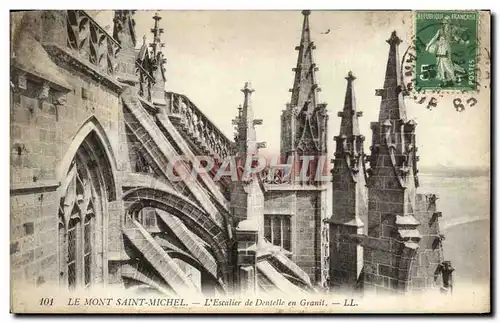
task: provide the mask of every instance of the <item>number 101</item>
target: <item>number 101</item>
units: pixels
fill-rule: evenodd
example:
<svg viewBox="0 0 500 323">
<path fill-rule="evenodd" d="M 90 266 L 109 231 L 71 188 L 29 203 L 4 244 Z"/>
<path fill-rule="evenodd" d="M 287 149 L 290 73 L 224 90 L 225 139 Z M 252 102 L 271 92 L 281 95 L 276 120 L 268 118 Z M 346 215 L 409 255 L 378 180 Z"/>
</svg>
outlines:
<svg viewBox="0 0 500 323">
<path fill-rule="evenodd" d="M 40 301 L 40 306 L 52 306 L 54 301 L 54 299 L 52 298 L 41 298 Z"/>
</svg>

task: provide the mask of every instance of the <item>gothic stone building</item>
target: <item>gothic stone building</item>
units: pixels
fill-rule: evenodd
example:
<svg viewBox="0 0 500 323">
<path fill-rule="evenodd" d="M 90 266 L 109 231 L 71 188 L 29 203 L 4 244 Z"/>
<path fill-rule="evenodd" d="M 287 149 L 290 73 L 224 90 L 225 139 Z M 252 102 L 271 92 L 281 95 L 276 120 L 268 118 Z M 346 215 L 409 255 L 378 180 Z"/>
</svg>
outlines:
<svg viewBox="0 0 500 323">
<path fill-rule="evenodd" d="M 234 140 L 227 138 L 186 95 L 165 91 L 166 74 L 160 23 L 161 17 L 156 14 L 152 21 L 152 43 L 136 39 L 134 11 L 115 11 L 112 36 L 86 12 L 79 10 L 13 13 L 11 31 L 11 209 L 10 228 L 11 279 L 15 283 L 26 282 L 35 286 L 58 285 L 63 288 L 115 285 L 173 295 L 193 294 L 220 295 L 236 292 L 293 295 L 324 291 L 371 289 L 405 292 L 441 285 L 433 277 L 443 266 L 438 219 L 441 213 L 435 211 L 435 196 L 418 194 L 415 123 L 406 119 L 397 53 L 399 40 L 394 33 L 391 37 L 385 84 L 377 93 L 382 99 L 379 121 L 372 123 L 372 150 L 369 158 L 363 151 L 364 138 L 359 131 L 353 87 L 354 76 L 349 75 L 340 131 L 335 138 L 337 144 L 333 173 L 333 196 L 327 196 L 327 184 L 313 180 L 254 178 L 243 180 L 214 179 L 215 171 L 194 176 L 188 170 L 196 156 L 213 156 L 219 165 L 230 155 L 242 160 L 257 153 L 262 144 L 256 141 L 255 126 L 262 122 L 253 116 L 251 98 L 253 90 L 248 82 L 243 89 L 243 102 L 234 121 L 237 131 Z M 291 100 L 282 114 L 281 153 L 283 157 L 327 156 L 327 105 L 318 101 L 313 54 L 314 46 L 309 28 L 309 11 L 305 11 Z M 187 161 L 178 166 L 189 175 L 176 182 L 168 176 L 168 165 L 181 156 Z M 327 214 L 326 199 L 332 199 L 333 214 Z M 310 172 L 321 167 L 313 160 Z"/>
</svg>

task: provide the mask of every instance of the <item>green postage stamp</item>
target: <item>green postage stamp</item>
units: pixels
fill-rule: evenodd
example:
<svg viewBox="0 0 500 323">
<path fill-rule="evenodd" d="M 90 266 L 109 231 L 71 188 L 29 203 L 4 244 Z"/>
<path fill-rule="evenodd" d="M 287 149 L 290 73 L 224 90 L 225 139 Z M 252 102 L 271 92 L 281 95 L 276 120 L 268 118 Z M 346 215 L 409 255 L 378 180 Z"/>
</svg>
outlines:
<svg viewBox="0 0 500 323">
<path fill-rule="evenodd" d="M 476 75 L 478 46 L 478 24 L 479 16 L 477 11 L 417 11 L 415 25 L 416 73 L 415 86 L 417 90 L 453 90 L 468 91 L 476 89 L 477 79 Z"/>
</svg>

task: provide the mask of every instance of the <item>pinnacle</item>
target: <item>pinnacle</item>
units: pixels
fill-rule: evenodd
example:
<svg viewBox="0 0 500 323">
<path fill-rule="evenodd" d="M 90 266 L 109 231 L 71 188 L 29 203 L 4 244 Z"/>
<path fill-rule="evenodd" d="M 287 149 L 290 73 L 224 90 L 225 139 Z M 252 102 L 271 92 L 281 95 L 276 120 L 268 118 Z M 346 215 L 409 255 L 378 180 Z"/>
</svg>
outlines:
<svg viewBox="0 0 500 323">
<path fill-rule="evenodd" d="M 392 46 L 394 45 L 398 45 L 403 41 L 397 36 L 396 31 L 393 31 L 391 34 L 390 38 L 387 40 L 385 41 L 388 43 Z"/>
<path fill-rule="evenodd" d="M 314 44 L 311 38 L 309 26 L 309 18 L 310 10 L 302 10 L 303 18 L 303 23 L 301 33 L 300 45 L 296 47 L 298 54 L 296 67 L 292 70 L 295 72 L 294 84 L 290 92 L 292 92 L 291 103 L 293 107 L 303 107 L 306 100 L 311 99 L 311 103 L 313 110 L 316 106 L 317 100 L 316 94 L 320 91 L 316 83 L 315 73 L 318 69 L 314 61 L 312 52 L 315 48 Z"/>
<path fill-rule="evenodd" d="M 361 116 L 361 112 L 356 112 L 356 101 L 353 86 L 353 82 L 356 78 L 351 71 L 350 71 L 345 79 L 347 80 L 347 85 L 344 104 L 343 112 L 338 113 L 342 117 L 341 124 L 340 135 L 348 135 L 348 136 L 360 134 L 358 122 L 358 117 Z"/>
<path fill-rule="evenodd" d="M 402 87 L 402 80 L 398 50 L 398 45 L 403 41 L 397 36 L 396 31 L 392 31 L 390 38 L 386 41 L 390 46 L 387 61 L 384 84 L 383 88 L 375 92 L 382 97 L 381 108 L 379 114 L 380 122 L 381 122 L 388 117 L 391 119 L 399 119 L 401 118 L 406 119 L 406 110 L 403 102 L 397 99 L 401 95 L 405 96 L 405 93 L 401 91 Z"/>
<path fill-rule="evenodd" d="M 245 82 L 245 86 L 244 87 L 241 91 L 246 94 L 249 93 L 255 92 L 254 91 L 254 90 L 251 85 L 251 82 Z"/>
<path fill-rule="evenodd" d="M 158 21 L 162 19 L 161 15 L 160 17 L 157 11 L 153 17 L 154 20 Z"/>
<path fill-rule="evenodd" d="M 349 82 L 351 82 L 355 80 L 356 78 L 351 71 L 349 71 L 347 77 L 344 78 Z"/>
</svg>

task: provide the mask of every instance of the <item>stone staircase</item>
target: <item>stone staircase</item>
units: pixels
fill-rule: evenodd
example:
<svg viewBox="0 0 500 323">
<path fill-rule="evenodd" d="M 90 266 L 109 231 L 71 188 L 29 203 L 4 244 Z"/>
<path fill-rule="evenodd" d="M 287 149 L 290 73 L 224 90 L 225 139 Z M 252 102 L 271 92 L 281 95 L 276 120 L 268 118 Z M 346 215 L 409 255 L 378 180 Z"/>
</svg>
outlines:
<svg viewBox="0 0 500 323">
<path fill-rule="evenodd" d="M 152 157 L 159 167 L 164 176 L 168 178 L 167 167 L 170 160 L 175 160 L 180 155 L 165 137 L 163 133 L 158 127 L 152 117 L 146 112 L 132 88 L 127 88 L 122 95 L 122 98 L 125 109 L 124 113 L 126 126 L 131 130 L 139 141 Z M 176 163 L 180 167 L 181 171 L 185 174 L 181 181 L 174 182 L 174 187 L 180 192 L 184 192 L 189 191 L 186 195 L 193 198 L 214 220 L 220 217 L 219 211 L 212 201 L 210 197 L 198 180 L 192 177 L 191 173 L 184 164 Z"/>
<path fill-rule="evenodd" d="M 209 156 L 213 158 L 218 167 L 222 164 L 223 159 L 231 155 L 235 144 L 224 135 L 212 121 L 206 116 L 184 95 L 171 92 L 166 92 L 168 109 L 167 107 L 168 118 L 182 136 L 193 152 L 198 155 Z M 222 190 L 229 190 L 230 180 L 224 177 L 219 180 Z M 216 170 L 214 170 L 211 176 L 215 176 Z"/>
<path fill-rule="evenodd" d="M 176 127 L 167 116 L 159 112 L 156 116 L 158 126 L 164 134 L 171 137 L 173 141 L 188 160 L 194 161 L 197 156 L 209 156 L 213 158 L 218 158 L 211 154 L 208 148 L 200 154 L 195 155 L 193 152 L 193 147 L 185 139 L 186 134 L 182 135 L 178 129 L 185 129 L 182 127 Z M 220 181 L 221 187 L 214 182 L 213 178 L 215 174 L 212 169 L 212 173 L 201 174 L 197 177 L 212 195 L 217 204 L 225 211 L 229 211 L 229 202 L 222 192 L 222 190 L 227 189 L 228 183 Z M 199 147 L 208 147 L 194 135 L 189 136 L 192 140 L 191 136 L 196 139 L 196 143 L 200 145 Z"/>
</svg>

